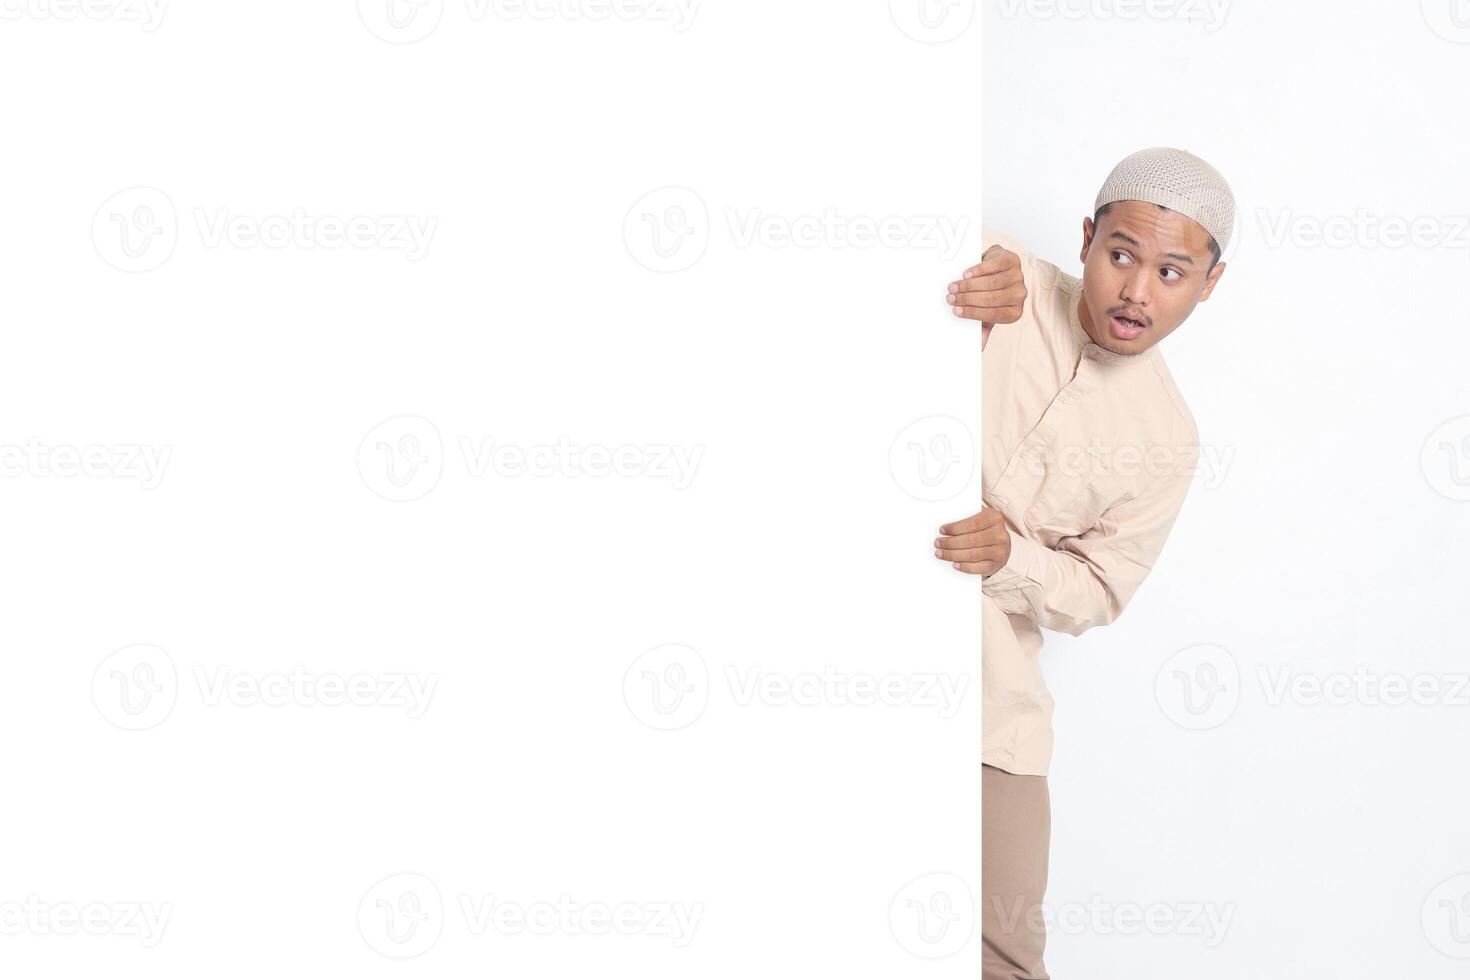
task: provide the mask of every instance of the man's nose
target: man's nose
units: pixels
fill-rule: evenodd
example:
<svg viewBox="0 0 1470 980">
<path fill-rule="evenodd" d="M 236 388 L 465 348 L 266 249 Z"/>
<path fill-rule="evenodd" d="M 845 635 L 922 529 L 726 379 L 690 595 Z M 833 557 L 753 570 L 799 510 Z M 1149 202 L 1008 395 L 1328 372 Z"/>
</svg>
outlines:
<svg viewBox="0 0 1470 980">
<path fill-rule="evenodd" d="M 1146 306 L 1150 298 L 1151 278 L 1147 270 L 1140 268 L 1134 276 L 1130 277 L 1124 282 L 1123 297 L 1125 301 L 1141 307 Z"/>
</svg>

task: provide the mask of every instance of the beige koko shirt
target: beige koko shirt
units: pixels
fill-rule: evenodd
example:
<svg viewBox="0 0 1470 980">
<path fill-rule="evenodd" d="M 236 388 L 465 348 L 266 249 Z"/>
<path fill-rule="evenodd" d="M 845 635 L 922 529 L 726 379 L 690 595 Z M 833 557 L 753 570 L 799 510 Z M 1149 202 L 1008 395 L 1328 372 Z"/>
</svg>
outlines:
<svg viewBox="0 0 1470 980">
<path fill-rule="evenodd" d="M 1046 775 L 1052 755 L 1052 700 L 1037 658 L 1043 642 L 1038 626 L 1075 635 L 1117 619 L 1156 561 L 1189 489 L 1199 455 L 1197 428 L 1156 345 L 1139 355 L 1119 355 L 1092 343 L 1079 321 L 1081 280 L 1030 254 L 1006 235 L 984 230 L 984 249 L 998 243 L 1020 255 L 1028 296 L 1020 321 L 994 325 L 982 353 L 982 495 L 984 504 L 1005 514 L 1012 550 L 1006 566 L 982 580 L 982 762 L 1017 774 Z"/>
</svg>

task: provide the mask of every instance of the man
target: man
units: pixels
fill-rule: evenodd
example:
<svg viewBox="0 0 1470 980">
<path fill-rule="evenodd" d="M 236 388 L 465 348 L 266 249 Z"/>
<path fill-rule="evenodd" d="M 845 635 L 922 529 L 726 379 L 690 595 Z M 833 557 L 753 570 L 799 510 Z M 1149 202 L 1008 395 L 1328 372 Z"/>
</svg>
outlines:
<svg viewBox="0 0 1470 980">
<path fill-rule="evenodd" d="M 1052 700 L 1039 667 L 1040 627 L 1074 635 L 1116 621 L 1157 560 L 1188 490 L 1199 454 L 1197 428 L 1156 346 L 1209 297 L 1227 267 L 1220 259 L 1233 227 L 1235 201 L 1227 183 L 1210 164 L 1182 150 L 1152 147 L 1118 163 L 1096 198 L 1093 218 L 1083 218 L 1080 280 L 1033 256 L 1011 239 L 986 231 L 982 261 L 948 289 L 955 315 L 982 322 L 982 511 L 941 529 L 935 554 L 962 572 L 982 576 L 982 959 L 984 980 L 1045 980 L 1043 901 L 1047 876 L 1050 812 L 1046 775 L 1052 755 Z"/>
</svg>

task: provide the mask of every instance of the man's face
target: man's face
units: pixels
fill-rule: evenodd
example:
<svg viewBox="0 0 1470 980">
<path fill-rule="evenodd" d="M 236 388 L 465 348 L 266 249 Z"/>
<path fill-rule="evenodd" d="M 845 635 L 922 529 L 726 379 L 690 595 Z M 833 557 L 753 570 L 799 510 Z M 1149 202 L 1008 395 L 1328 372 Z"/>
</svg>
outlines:
<svg viewBox="0 0 1470 980">
<path fill-rule="evenodd" d="M 1083 298 L 1078 312 L 1084 328 L 1096 344 L 1119 354 L 1141 354 L 1172 332 L 1190 315 L 1197 303 L 1207 299 L 1226 267 L 1222 261 L 1212 268 L 1211 236 L 1200 224 L 1178 213 L 1147 202 L 1124 201 L 1113 204 L 1095 226 L 1091 218 L 1084 219 L 1083 264 Z"/>
</svg>

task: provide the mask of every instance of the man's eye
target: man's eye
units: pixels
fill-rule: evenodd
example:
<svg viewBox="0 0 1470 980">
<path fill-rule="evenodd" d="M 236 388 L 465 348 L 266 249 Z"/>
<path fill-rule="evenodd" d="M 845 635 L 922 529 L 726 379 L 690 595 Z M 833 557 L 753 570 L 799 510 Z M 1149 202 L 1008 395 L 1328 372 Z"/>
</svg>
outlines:
<svg viewBox="0 0 1470 980">
<path fill-rule="evenodd" d="M 1130 257 L 1124 252 L 1116 250 L 1112 252 L 1112 256 L 1115 261 L 1126 263 L 1131 261 Z"/>
<path fill-rule="evenodd" d="M 1177 279 L 1182 278 L 1182 274 L 1179 271 L 1172 268 L 1165 268 L 1162 273 L 1167 281 L 1174 281 Z M 1171 276 L 1175 277 L 1173 279 L 1169 278 Z"/>
</svg>

